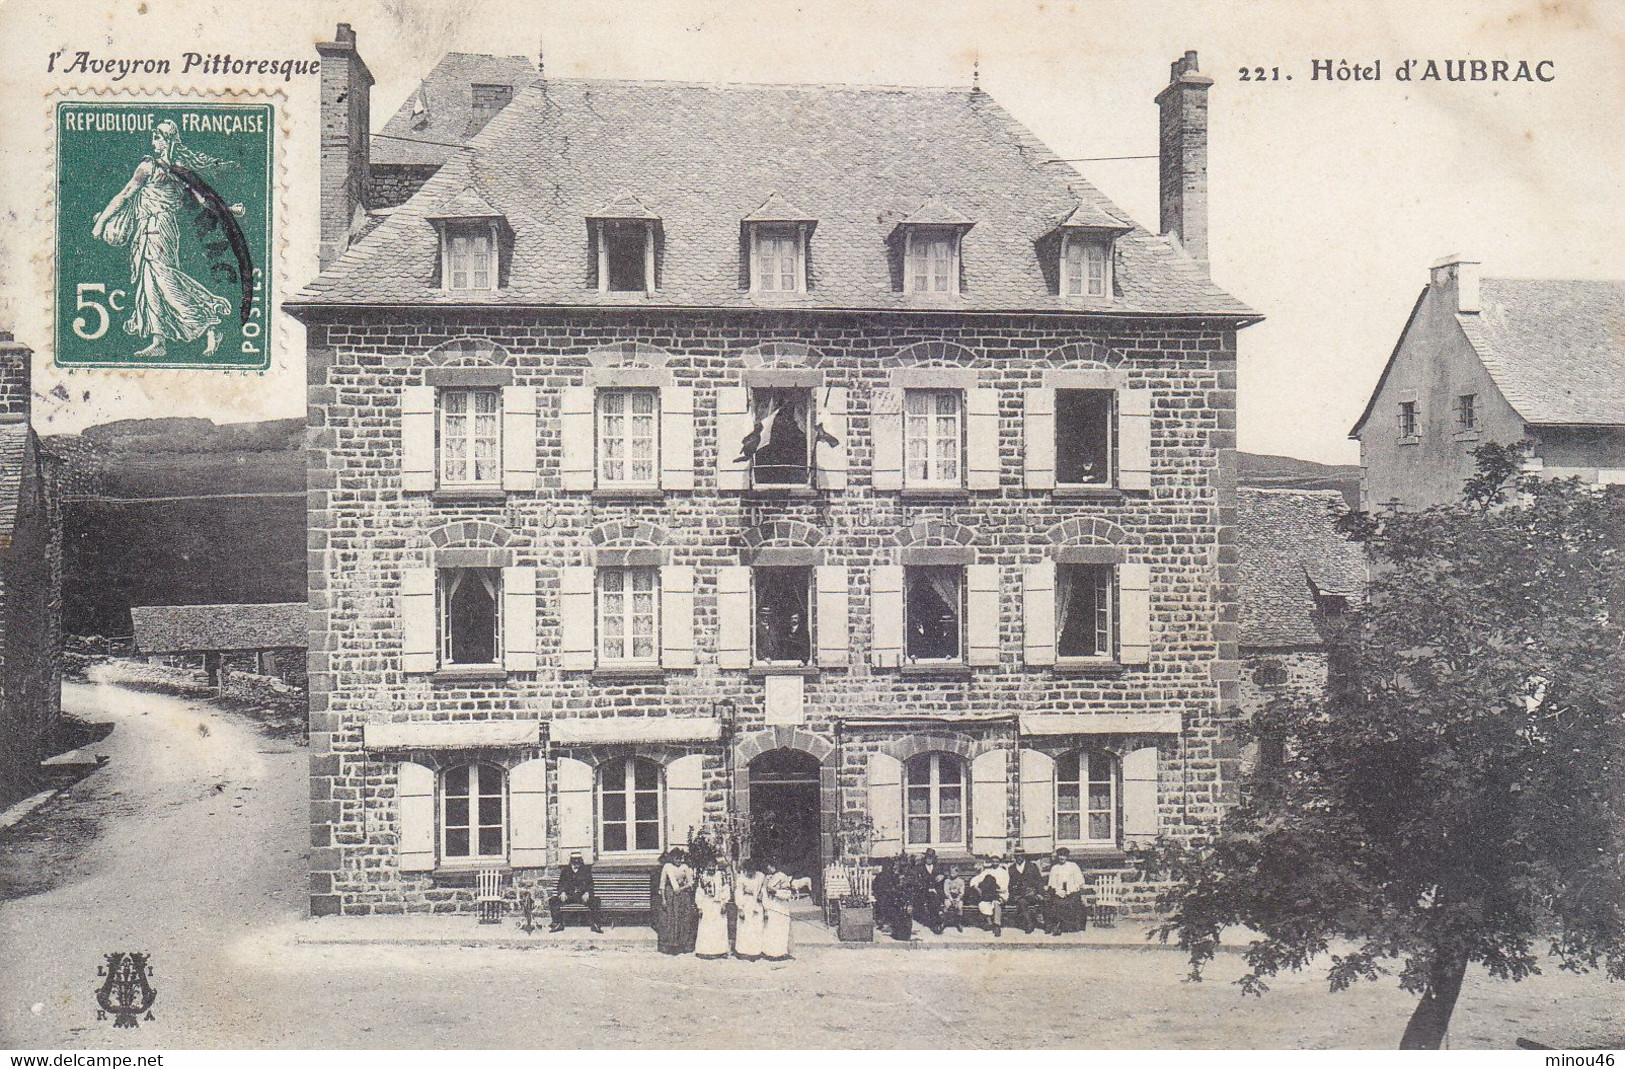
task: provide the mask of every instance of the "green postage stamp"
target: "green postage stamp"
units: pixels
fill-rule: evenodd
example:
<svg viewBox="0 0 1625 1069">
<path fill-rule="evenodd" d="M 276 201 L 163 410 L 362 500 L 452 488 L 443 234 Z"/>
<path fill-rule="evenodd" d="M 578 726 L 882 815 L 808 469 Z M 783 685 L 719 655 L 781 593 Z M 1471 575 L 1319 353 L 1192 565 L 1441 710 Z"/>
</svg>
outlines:
<svg viewBox="0 0 1625 1069">
<path fill-rule="evenodd" d="M 267 338 L 271 305 L 275 119 L 271 103 L 77 101 L 57 104 L 55 338 L 55 362 L 66 368 L 178 368 L 264 370 L 269 364 Z"/>
</svg>

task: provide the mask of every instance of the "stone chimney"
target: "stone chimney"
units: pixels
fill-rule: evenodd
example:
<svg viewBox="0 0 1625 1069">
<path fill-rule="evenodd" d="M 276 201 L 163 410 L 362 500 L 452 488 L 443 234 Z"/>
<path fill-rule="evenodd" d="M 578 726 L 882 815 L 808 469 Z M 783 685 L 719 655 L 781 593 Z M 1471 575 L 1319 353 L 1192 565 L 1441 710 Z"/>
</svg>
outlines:
<svg viewBox="0 0 1625 1069">
<path fill-rule="evenodd" d="M 320 57 L 320 268 L 324 270 L 346 250 L 359 215 L 366 210 L 366 190 L 370 161 L 370 89 L 375 80 L 357 51 L 356 34 L 348 23 L 339 23 L 333 41 L 315 45 Z"/>
<path fill-rule="evenodd" d="M 1207 92 L 1214 79 L 1198 73 L 1197 51 L 1188 51 L 1171 65 L 1170 82 L 1155 98 L 1160 110 L 1159 172 L 1161 233 L 1175 237 L 1192 258 L 1206 268 L 1208 264 L 1208 111 Z"/>
<path fill-rule="evenodd" d="M 1480 262 L 1465 259 L 1460 254 L 1453 254 L 1437 260 L 1430 268 L 1430 286 L 1440 297 L 1447 307 L 1459 313 L 1474 314 L 1480 312 Z"/>
<path fill-rule="evenodd" d="M 0 422 L 28 421 L 31 413 L 31 369 L 33 353 L 31 349 L 13 339 L 11 331 L 0 331 Z"/>
</svg>

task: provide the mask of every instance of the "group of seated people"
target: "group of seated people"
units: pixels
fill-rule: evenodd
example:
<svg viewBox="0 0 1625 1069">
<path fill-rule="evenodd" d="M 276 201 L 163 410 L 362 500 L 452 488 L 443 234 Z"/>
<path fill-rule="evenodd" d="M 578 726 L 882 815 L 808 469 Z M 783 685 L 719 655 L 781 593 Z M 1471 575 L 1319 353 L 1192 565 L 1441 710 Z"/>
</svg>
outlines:
<svg viewBox="0 0 1625 1069">
<path fill-rule="evenodd" d="M 942 866 L 933 849 L 918 857 L 901 856 L 884 862 L 872 885 L 876 926 L 898 940 L 912 939 L 915 922 L 940 935 L 950 924 L 961 932 L 968 912 L 973 924 L 979 920 L 999 937 L 1007 921 L 1029 933 L 1041 928 L 1056 937 L 1067 931 L 1083 931 L 1087 926 L 1091 891 L 1082 872 L 1067 848 L 1058 848 L 1046 869 L 1019 849 L 1013 857 L 984 857 L 970 878 Z"/>
</svg>

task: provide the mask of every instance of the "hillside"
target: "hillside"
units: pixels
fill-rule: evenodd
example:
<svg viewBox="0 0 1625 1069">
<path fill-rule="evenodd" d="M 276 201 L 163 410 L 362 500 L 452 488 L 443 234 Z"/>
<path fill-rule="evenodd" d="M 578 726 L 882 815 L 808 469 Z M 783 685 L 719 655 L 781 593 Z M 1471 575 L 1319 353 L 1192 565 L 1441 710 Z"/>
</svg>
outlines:
<svg viewBox="0 0 1625 1069">
<path fill-rule="evenodd" d="M 1359 508 L 1360 469 L 1358 465 L 1330 465 L 1287 457 L 1244 453 L 1239 454 L 1240 461 L 1238 479 L 1240 485 L 1258 488 L 1336 490 L 1342 493 L 1351 508 Z"/>
</svg>

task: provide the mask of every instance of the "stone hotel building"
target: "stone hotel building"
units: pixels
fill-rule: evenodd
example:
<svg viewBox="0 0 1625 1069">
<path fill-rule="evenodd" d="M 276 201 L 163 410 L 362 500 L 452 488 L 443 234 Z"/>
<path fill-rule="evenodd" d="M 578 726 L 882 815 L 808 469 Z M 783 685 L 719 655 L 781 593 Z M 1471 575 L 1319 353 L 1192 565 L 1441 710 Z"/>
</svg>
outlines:
<svg viewBox="0 0 1625 1069">
<path fill-rule="evenodd" d="M 708 829 L 750 829 L 751 848 L 815 878 L 836 857 L 934 849 L 946 858 L 1068 845 L 1094 869 L 1123 868 L 1127 846 L 1216 817 L 1234 784 L 1239 688 L 1235 462 L 1236 332 L 1258 316 L 1210 283 L 1207 267 L 1206 97 L 1211 83 L 1187 52 L 1160 91 L 1161 227 L 1137 226 L 980 89 L 691 84 L 547 78 L 512 57 L 448 56 L 375 138 L 368 135 L 370 75 L 347 25 L 322 52 L 322 274 L 286 306 L 308 329 L 312 910 L 319 915 L 473 909 L 473 871 L 502 868 L 508 887 L 535 887 L 574 850 L 605 871 L 647 868 L 661 851 Z"/>
</svg>

